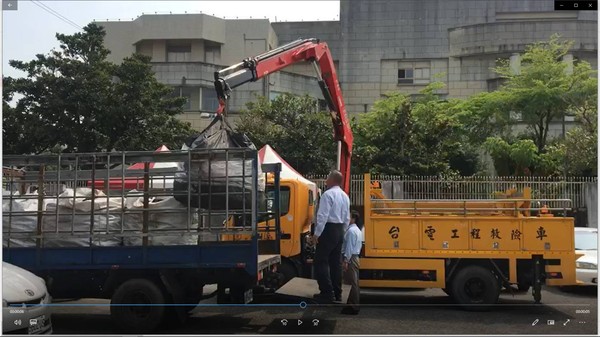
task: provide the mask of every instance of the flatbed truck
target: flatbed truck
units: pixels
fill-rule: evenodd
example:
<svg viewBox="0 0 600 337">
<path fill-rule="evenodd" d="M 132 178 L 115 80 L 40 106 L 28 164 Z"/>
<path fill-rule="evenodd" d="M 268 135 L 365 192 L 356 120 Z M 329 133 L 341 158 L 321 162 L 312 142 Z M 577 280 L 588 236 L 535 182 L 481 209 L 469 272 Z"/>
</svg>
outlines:
<svg viewBox="0 0 600 337">
<path fill-rule="evenodd" d="M 273 201 L 269 212 L 258 211 L 258 164 L 256 151 L 247 149 L 221 149 L 217 150 L 195 150 L 164 153 L 131 152 L 113 153 L 42 155 L 5 155 L 3 161 L 4 166 L 20 168 L 21 175 L 8 174 L 4 178 L 4 186 L 24 191 L 23 185 L 37 186 L 37 194 L 6 193 L 3 197 L 3 260 L 33 272 L 45 280 L 53 298 L 102 298 L 111 300 L 111 318 L 122 331 L 130 333 L 145 333 L 153 331 L 170 319 L 185 319 L 188 312 L 207 296 L 202 290 L 205 284 L 217 284 L 217 303 L 247 303 L 252 300 L 253 290 L 272 274 L 280 260 L 278 242 L 265 253 L 259 254 L 259 230 L 255 219 L 266 215 L 279 220 L 278 201 Z M 149 169 L 153 162 L 187 162 L 189 168 L 194 161 L 209 165 L 217 160 L 227 164 L 242 160 L 250 168 L 238 176 L 225 176 L 225 180 L 236 179 L 251 183 L 252 188 L 241 192 L 250 207 L 237 209 L 227 207 L 218 211 L 194 208 L 191 204 L 168 208 L 151 208 L 152 202 L 158 198 L 172 198 L 174 190 L 148 188 L 151 181 L 174 176 L 174 169 Z M 108 190 L 103 194 L 96 190 L 84 199 L 76 195 L 61 197 L 60 191 L 66 187 L 77 188 L 102 179 L 105 183 L 112 179 L 134 179 L 143 181 L 144 189 L 132 195 L 142 204 L 136 210 L 126 207 L 132 192 Z M 251 220 L 233 229 L 224 225 L 224 220 L 233 215 L 242 216 Z M 71 202 L 78 206 L 66 213 L 63 208 L 46 209 L 47 202 Z M 274 200 L 279 200 L 278 165 L 267 165 L 262 168 L 275 174 Z M 186 219 L 176 225 L 159 228 L 156 221 L 160 217 Z M 245 234 L 245 240 L 221 241 L 221 234 Z M 17 209 L 15 204 L 32 201 L 37 206 L 28 210 Z M 130 163 L 144 163 L 143 170 L 124 170 Z M 140 220 L 133 229 L 125 225 L 129 217 Z M 271 230 L 278 231 L 278 221 L 274 221 Z M 197 194 L 211 194 L 211 187 Z M 83 218 L 84 227 L 78 223 Z M 226 199 L 230 197 L 225 189 Z"/>
</svg>

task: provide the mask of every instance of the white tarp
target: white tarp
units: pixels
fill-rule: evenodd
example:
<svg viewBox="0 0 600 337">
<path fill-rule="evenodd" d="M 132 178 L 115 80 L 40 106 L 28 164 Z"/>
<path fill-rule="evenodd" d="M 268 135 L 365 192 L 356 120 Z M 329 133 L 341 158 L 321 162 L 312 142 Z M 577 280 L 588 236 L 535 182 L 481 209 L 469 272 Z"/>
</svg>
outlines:
<svg viewBox="0 0 600 337">
<path fill-rule="evenodd" d="M 77 188 L 76 190 L 67 189 L 59 195 L 58 206 L 56 197 L 45 197 L 42 209 L 45 213 L 42 219 L 42 233 L 55 233 L 58 225 L 58 236 L 52 235 L 44 235 L 43 247 L 67 247 L 90 246 L 89 237 L 74 237 L 71 233 L 84 235 L 90 232 L 91 220 L 90 212 L 93 206 L 94 212 L 94 234 L 106 233 L 107 225 L 110 231 L 116 231 L 120 226 L 120 216 L 114 212 L 120 211 L 120 198 L 111 198 L 107 200 L 106 195 L 99 190 L 95 190 L 95 199 L 92 207 L 91 195 L 92 190 L 88 188 Z M 13 200 L 11 210 L 11 199 L 4 197 L 3 202 L 3 232 L 8 232 L 10 228 L 10 233 L 28 233 L 32 236 L 37 233 L 38 215 L 37 216 L 39 202 L 37 198 L 26 199 L 16 196 Z M 35 246 L 35 238 L 10 238 L 10 247 L 28 247 Z M 93 245 L 104 246 L 113 246 L 121 244 L 120 238 L 112 237 L 94 239 Z M 25 194 L 28 197 L 37 196 L 37 192 Z M 2 241 L 5 246 L 9 243 L 6 238 Z M 17 212 L 28 212 L 22 215 L 14 214 Z"/>
<path fill-rule="evenodd" d="M 188 224 L 188 216 L 187 207 L 183 205 L 172 197 L 156 197 L 150 199 L 148 205 L 149 212 L 148 219 L 148 232 L 155 234 L 149 237 L 148 244 L 153 246 L 162 245 L 192 245 L 197 244 L 198 238 L 198 233 L 191 234 L 186 232 Z M 129 231 L 137 233 L 142 233 L 143 225 L 143 218 L 144 200 L 142 196 L 137 198 L 128 198 L 128 212 L 125 216 L 124 226 L 125 232 Z M 192 209 L 190 213 L 190 230 L 197 233 L 198 223 L 197 210 Z M 124 244 L 128 246 L 142 245 L 142 236 L 137 237 L 125 237 Z M 157 235 L 162 231 L 170 231 L 170 235 Z M 172 234 L 177 231 L 179 234 Z M 131 191 L 135 193 L 138 191 Z"/>
<path fill-rule="evenodd" d="M 44 197 L 42 228 L 44 233 L 43 247 L 81 247 L 90 245 L 91 210 L 94 209 L 94 234 L 106 234 L 102 237 L 95 237 L 92 244 L 98 246 L 142 245 L 144 199 L 140 191 L 133 190 L 129 192 L 124 201 L 125 209 L 121 208 L 123 201 L 121 197 L 108 197 L 102 191 L 85 188 L 67 189 L 59 195 L 58 205 L 56 197 Z M 149 237 L 148 245 L 197 245 L 199 234 L 202 241 L 215 240 L 215 235 L 187 233 L 188 223 L 188 215 L 187 208 L 172 197 L 151 197 L 149 201 L 148 230 L 154 235 Z M 11 233 L 27 233 L 27 237 L 10 239 L 10 247 L 32 247 L 36 244 L 34 236 L 37 232 L 38 216 L 38 203 L 37 192 L 26 194 L 28 200 L 14 193 L 12 202 L 5 195 L 3 201 L 3 232 L 9 232 L 9 219 Z M 197 233 L 198 225 L 198 209 L 190 209 L 190 230 Z M 156 235 L 162 231 L 169 231 L 169 235 Z M 8 239 L 5 234 L 3 245 L 8 246 Z M 121 224 L 126 235 L 121 239 Z M 27 212 L 21 216 L 14 212 Z M 93 204 L 91 199 L 92 193 L 95 193 Z M 58 225 L 58 237 L 55 233 Z M 128 235 L 137 233 L 141 235 Z"/>
</svg>

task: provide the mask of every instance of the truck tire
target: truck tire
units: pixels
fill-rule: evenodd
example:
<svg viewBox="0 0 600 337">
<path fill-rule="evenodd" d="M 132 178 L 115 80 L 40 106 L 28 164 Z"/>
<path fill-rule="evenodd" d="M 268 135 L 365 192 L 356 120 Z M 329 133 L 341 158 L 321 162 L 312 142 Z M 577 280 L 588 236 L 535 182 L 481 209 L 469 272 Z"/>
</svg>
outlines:
<svg viewBox="0 0 600 337">
<path fill-rule="evenodd" d="M 141 334 L 153 332 L 163 321 L 165 314 L 165 307 L 155 305 L 165 303 L 165 296 L 161 288 L 151 281 L 147 279 L 132 279 L 125 282 L 118 287 L 114 293 L 111 300 L 111 304 L 138 304 L 135 306 L 111 306 L 111 319 L 123 332 Z M 139 304 L 148 304 L 151 306 L 144 306 Z"/>
<path fill-rule="evenodd" d="M 500 289 L 498 280 L 491 270 L 485 268 L 480 266 L 473 265 L 462 268 L 455 276 L 452 281 L 450 289 L 452 296 L 456 303 L 461 305 L 465 309 L 471 311 L 476 311 L 487 310 L 493 305 L 497 303 L 500 293 Z"/>
</svg>

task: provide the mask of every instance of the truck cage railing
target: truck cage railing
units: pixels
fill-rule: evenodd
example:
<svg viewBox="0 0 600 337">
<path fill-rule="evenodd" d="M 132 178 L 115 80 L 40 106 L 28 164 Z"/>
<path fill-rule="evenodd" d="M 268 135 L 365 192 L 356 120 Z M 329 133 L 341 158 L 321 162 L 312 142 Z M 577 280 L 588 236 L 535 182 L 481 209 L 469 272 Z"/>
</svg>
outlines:
<svg viewBox="0 0 600 337">
<path fill-rule="evenodd" d="M 559 213 L 566 217 L 568 211 L 572 210 L 570 199 L 473 199 L 453 200 L 427 199 L 429 200 L 417 199 L 410 200 L 402 199 L 382 199 L 374 198 L 370 200 L 372 210 L 375 214 L 392 213 L 406 213 L 411 215 L 432 214 L 483 215 L 505 215 L 518 216 L 520 215 L 529 216 L 533 213 L 537 212 L 541 214 L 550 214 Z M 558 207 L 549 207 L 550 204 L 559 205 Z M 537 206 L 532 207 L 533 203 Z"/>
<path fill-rule="evenodd" d="M 188 244 L 217 241 L 222 240 L 222 234 L 249 234 L 254 238 L 257 234 L 257 217 L 273 214 L 258 201 L 259 194 L 252 191 L 261 191 L 265 188 L 259 184 L 257 150 L 236 148 L 232 149 L 208 149 L 154 153 L 144 152 L 82 153 L 50 155 L 8 155 L 3 157 L 3 224 L 4 246 L 11 246 L 12 240 L 35 240 L 34 246 L 44 246 L 44 240 L 65 239 L 88 239 L 90 245 L 102 245 L 103 239 L 116 238 L 122 246 L 129 237 L 141 239 L 143 245 L 150 245 L 150 239 L 159 237 L 188 238 Z M 211 203 L 213 199 L 222 198 L 225 206 L 201 208 L 191 204 L 194 197 Z M 238 216 L 246 220 L 234 227 L 227 226 L 227 219 Z M 175 188 L 174 182 L 183 176 L 187 181 L 187 186 Z M 170 199 L 166 206 L 156 208 L 154 202 Z M 173 200 L 177 195 L 187 200 L 187 204 Z M 144 169 L 128 169 L 133 164 Z M 127 221 L 133 221 L 136 225 L 127 227 Z M 242 201 L 233 205 L 232 197 Z M 172 223 L 171 217 L 179 220 L 178 224 Z M 75 189 L 69 194 L 63 193 L 68 189 Z M 88 194 L 77 194 L 86 190 Z M 198 240 L 190 241 L 190 237 Z"/>
<path fill-rule="evenodd" d="M 378 180 L 371 180 L 371 175 L 367 173 L 364 177 L 364 183 L 363 202 L 367 210 L 374 216 L 383 215 L 430 216 L 444 215 L 457 216 L 503 216 L 518 217 L 541 216 L 553 216 L 559 214 L 566 218 L 568 211 L 572 210 L 572 199 L 562 198 L 545 199 L 539 198 L 531 198 L 531 190 L 525 188 L 522 192 L 515 189 L 507 190 L 503 198 L 483 199 L 400 199 L 390 198 L 385 195 Z"/>
</svg>

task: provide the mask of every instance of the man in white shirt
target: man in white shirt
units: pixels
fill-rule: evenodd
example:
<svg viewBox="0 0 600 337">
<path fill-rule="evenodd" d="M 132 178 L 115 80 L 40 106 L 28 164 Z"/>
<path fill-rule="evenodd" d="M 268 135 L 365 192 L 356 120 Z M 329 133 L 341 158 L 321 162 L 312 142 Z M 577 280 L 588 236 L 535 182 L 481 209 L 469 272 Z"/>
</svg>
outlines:
<svg viewBox="0 0 600 337">
<path fill-rule="evenodd" d="M 357 224 L 360 219 L 359 213 L 356 211 L 352 211 L 351 216 L 350 224 L 345 234 L 342 248 L 344 277 L 345 283 L 351 285 L 351 290 L 347 302 L 348 306 L 344 307 L 341 314 L 346 314 L 355 315 L 359 313 L 360 294 L 359 281 L 359 271 L 360 267 L 359 258 L 362 247 L 362 243 L 363 239 L 361 230 Z"/>
<path fill-rule="evenodd" d="M 349 197 L 340 187 L 343 183 L 343 175 L 338 171 L 332 171 L 329 175 L 326 182 L 328 189 L 323 194 L 320 199 L 316 225 L 313 238 L 316 244 L 315 261 L 315 275 L 319 285 L 320 292 L 313 297 L 322 302 L 326 302 L 341 301 L 342 289 L 342 264 L 341 253 L 344 236 L 344 226 L 348 226 L 350 219 L 350 204 Z"/>
</svg>

